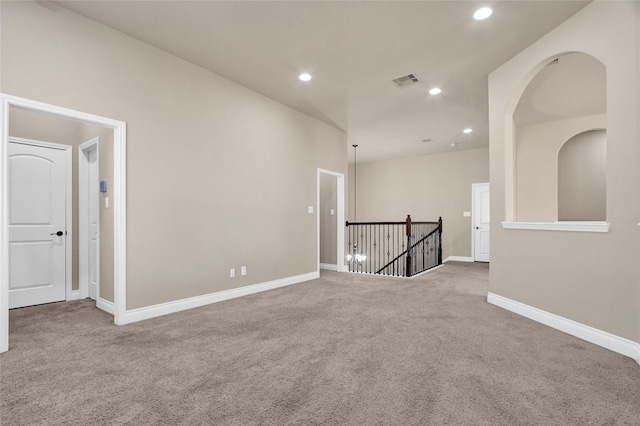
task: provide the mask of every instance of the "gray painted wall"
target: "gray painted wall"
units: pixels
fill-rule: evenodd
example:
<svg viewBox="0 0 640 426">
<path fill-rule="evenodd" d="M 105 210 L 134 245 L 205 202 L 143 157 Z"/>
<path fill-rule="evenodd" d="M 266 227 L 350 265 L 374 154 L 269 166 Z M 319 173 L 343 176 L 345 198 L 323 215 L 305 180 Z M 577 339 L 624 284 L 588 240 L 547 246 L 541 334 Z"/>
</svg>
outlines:
<svg viewBox="0 0 640 426">
<path fill-rule="evenodd" d="M 464 217 L 463 212 L 472 210 L 472 184 L 489 182 L 489 149 L 464 150 L 432 155 L 409 157 L 384 161 L 357 164 L 357 221 L 387 221 L 402 222 L 409 213 L 414 221 L 437 221 L 440 215 L 443 219 L 443 258 L 450 256 L 472 257 L 471 244 L 471 217 Z M 353 186 L 349 190 L 349 221 L 353 221 Z M 353 184 L 353 167 L 350 167 L 351 186 Z"/>
<path fill-rule="evenodd" d="M 491 208 L 492 220 L 491 231 L 492 263 L 490 273 L 490 292 L 636 342 L 640 342 L 640 292 L 638 219 L 639 215 L 639 138 L 638 119 L 640 115 L 638 58 L 640 45 L 637 29 L 640 25 L 640 2 L 593 2 L 521 53 L 489 75 L 491 179 Z M 607 220 L 612 226 L 609 233 L 564 232 L 503 229 L 500 222 L 517 220 L 514 211 L 515 201 L 520 195 L 514 182 L 514 150 L 512 114 L 520 96 L 537 71 L 559 54 L 577 51 L 587 53 L 606 65 L 607 89 L 607 174 L 606 178 Z"/>
<path fill-rule="evenodd" d="M 2 92 L 127 122 L 127 309 L 132 309 L 312 272 L 317 268 L 317 223 L 315 214 L 307 214 L 307 207 L 317 204 L 317 167 L 347 173 L 347 136 L 339 130 L 205 70 L 53 4 L 45 6 L 30 2 L 2 2 L 2 65 Z M 248 275 L 229 279 L 229 269 L 244 266 L 248 267 Z"/>
</svg>

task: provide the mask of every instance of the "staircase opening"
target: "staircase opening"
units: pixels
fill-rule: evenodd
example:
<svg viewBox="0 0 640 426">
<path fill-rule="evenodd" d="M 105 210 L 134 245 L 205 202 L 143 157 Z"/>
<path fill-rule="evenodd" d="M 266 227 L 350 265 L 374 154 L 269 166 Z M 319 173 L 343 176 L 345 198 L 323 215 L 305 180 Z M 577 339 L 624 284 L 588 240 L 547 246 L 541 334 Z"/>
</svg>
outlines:
<svg viewBox="0 0 640 426">
<path fill-rule="evenodd" d="M 348 271 L 354 272 L 406 277 L 410 277 L 442 264 L 442 218 L 431 222 L 413 222 L 409 214 L 404 222 L 346 222 L 347 232 L 347 255 Z"/>
</svg>

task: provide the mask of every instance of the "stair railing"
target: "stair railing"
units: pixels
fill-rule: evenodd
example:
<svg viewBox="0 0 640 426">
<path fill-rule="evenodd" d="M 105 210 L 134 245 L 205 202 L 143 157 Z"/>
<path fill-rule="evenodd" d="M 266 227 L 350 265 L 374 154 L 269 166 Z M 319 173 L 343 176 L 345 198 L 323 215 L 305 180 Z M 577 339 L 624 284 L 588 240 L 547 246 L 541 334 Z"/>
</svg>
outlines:
<svg viewBox="0 0 640 426">
<path fill-rule="evenodd" d="M 356 272 L 409 277 L 442 264 L 442 217 L 436 222 L 413 222 L 409 214 L 404 222 L 368 222 L 346 223 L 347 229 L 347 260 L 350 272 Z"/>
</svg>

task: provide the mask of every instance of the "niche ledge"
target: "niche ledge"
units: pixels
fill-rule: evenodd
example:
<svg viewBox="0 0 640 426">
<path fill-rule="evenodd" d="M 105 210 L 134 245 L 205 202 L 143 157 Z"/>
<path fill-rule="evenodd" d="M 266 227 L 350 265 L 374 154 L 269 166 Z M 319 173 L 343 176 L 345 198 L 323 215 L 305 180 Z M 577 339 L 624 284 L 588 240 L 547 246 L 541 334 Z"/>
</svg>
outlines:
<svg viewBox="0 0 640 426">
<path fill-rule="evenodd" d="M 608 233 L 610 229 L 610 223 L 603 221 L 559 221 L 557 222 L 502 222 L 502 228 L 505 229 L 532 230 L 557 231 L 590 232 Z"/>
</svg>

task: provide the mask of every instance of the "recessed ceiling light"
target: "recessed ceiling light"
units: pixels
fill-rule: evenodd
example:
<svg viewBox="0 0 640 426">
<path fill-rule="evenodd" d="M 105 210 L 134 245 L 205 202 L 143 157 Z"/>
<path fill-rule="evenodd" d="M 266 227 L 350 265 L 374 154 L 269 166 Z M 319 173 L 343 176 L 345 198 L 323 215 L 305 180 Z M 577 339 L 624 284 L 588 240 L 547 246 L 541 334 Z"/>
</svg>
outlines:
<svg viewBox="0 0 640 426">
<path fill-rule="evenodd" d="M 467 128 L 463 130 L 463 133 L 467 134 L 472 132 L 472 129 L 471 128 Z"/>
<path fill-rule="evenodd" d="M 492 12 L 493 12 L 491 8 L 487 7 L 484 7 L 479 9 L 473 14 L 474 19 L 479 20 L 483 20 L 491 16 Z"/>
<path fill-rule="evenodd" d="M 307 73 L 304 73 L 299 75 L 299 79 L 302 81 L 309 81 L 313 78 L 312 77 L 311 75 Z"/>
<path fill-rule="evenodd" d="M 436 87 L 429 90 L 429 94 L 434 95 L 440 94 L 441 93 L 441 89 Z"/>
</svg>

